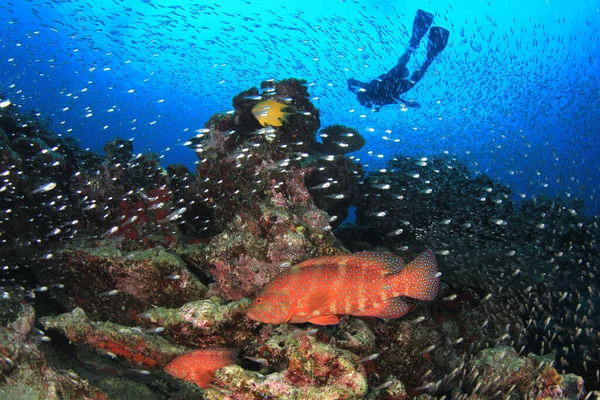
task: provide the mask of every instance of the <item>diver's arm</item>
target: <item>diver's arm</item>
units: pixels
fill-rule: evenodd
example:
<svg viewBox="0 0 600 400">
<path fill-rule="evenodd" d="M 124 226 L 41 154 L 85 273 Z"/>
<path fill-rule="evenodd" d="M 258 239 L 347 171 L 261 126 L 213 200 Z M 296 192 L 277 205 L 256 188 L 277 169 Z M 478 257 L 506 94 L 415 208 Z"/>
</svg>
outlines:
<svg viewBox="0 0 600 400">
<path fill-rule="evenodd" d="M 421 106 L 419 103 L 413 100 L 407 100 L 402 98 L 401 98 L 394 99 L 398 102 L 397 103 L 404 107 L 411 108 L 420 108 Z"/>
</svg>

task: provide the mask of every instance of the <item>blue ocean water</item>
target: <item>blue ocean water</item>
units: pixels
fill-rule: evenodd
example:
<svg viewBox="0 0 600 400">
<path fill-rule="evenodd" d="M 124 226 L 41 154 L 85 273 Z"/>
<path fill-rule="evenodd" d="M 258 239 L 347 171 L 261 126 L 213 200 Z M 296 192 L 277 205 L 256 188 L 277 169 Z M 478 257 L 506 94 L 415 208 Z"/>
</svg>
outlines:
<svg viewBox="0 0 600 400">
<path fill-rule="evenodd" d="M 312 102 L 320 109 L 322 126 L 339 123 L 354 127 L 367 139 L 367 145 L 355 155 L 368 170 L 381 169 L 392 156 L 427 156 L 449 152 L 470 167 L 474 173 L 484 173 L 509 186 L 520 197 L 545 196 L 584 199 L 587 213 L 596 214 L 600 209 L 598 186 L 600 145 L 599 141 L 600 3 L 596 0 L 581 0 L 576 5 L 562 1 L 439 1 L 341 1 L 229 0 L 222 2 L 153 0 L 98 0 L 93 2 L 73 0 L 14 0 L 0 4 L 0 92 L 24 111 L 35 110 L 59 133 L 75 137 L 84 148 L 100 152 L 105 142 L 117 136 L 134 140 L 135 153 L 153 151 L 163 155 L 162 164 L 183 163 L 192 169 L 197 159 L 193 151 L 181 145 L 215 113 L 231 110 L 231 97 L 265 80 L 295 77 L 307 80 Z M 347 88 L 346 79 L 369 80 L 393 67 L 408 42 L 414 13 L 419 7 L 435 14 L 434 23 L 450 30 L 449 44 L 424 77 L 405 97 L 421 102 L 422 108 L 403 110 L 398 106 L 386 106 L 376 113 L 360 105 Z M 409 67 L 414 70 L 425 58 L 423 44 L 412 58 Z"/>
</svg>

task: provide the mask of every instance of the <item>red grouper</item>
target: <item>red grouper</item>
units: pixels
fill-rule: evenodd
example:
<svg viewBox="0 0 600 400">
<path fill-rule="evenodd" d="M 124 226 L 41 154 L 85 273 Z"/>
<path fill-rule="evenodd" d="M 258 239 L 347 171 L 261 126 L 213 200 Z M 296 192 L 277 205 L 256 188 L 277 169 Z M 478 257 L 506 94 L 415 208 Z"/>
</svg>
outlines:
<svg viewBox="0 0 600 400">
<path fill-rule="evenodd" d="M 208 388 L 217 370 L 231 364 L 235 363 L 235 359 L 237 355 L 237 351 L 233 349 L 222 348 L 198 350 L 180 356 L 171 361 L 163 370 L 169 374 L 179 379 L 185 380 L 196 384 L 200 387 L 204 389 Z"/>
<path fill-rule="evenodd" d="M 339 324 L 338 315 L 372 316 L 387 319 L 397 318 L 407 313 L 412 306 L 407 302 L 406 297 L 421 300 L 432 300 L 438 292 L 439 278 L 436 260 L 431 250 L 426 250 L 407 265 L 397 255 L 374 252 L 362 252 L 350 255 L 328 256 L 308 260 L 292 267 L 279 274 L 268 283 L 249 307 L 247 317 L 260 322 L 273 324 L 310 322 L 319 325 Z"/>
</svg>

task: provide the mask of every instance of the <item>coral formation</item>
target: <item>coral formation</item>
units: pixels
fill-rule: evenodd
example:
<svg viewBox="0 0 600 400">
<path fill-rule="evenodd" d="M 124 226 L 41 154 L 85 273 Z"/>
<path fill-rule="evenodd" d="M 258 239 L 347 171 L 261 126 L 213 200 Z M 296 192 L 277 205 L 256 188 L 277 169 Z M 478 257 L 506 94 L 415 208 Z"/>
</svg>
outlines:
<svg viewBox="0 0 600 400">
<path fill-rule="evenodd" d="M 304 399 L 350 399 L 363 397 L 367 392 L 367 382 L 361 369 L 355 362 L 356 357 L 347 351 L 338 349 L 323 342 L 310 332 L 290 329 L 286 327 L 278 327 L 263 343 L 259 343 L 257 354 L 287 364 L 283 370 L 271 373 L 266 376 L 242 369 L 238 366 L 230 366 L 216 372 L 214 383 L 218 388 L 209 388 L 204 395 L 209 399 L 216 399 L 220 396 L 228 396 L 253 399 L 265 396 L 277 398 Z M 272 365 L 279 365 L 277 361 Z"/>
<path fill-rule="evenodd" d="M 267 81 L 234 97 L 232 113 L 214 115 L 186 144 L 197 153 L 198 161 L 194 174 L 182 165 L 161 166 L 157 154 L 134 154 L 132 141 L 117 138 L 106 144 L 104 156 L 79 149 L 73 140 L 55 135 L 33 115 L 21 115 L 13 105 L 0 109 L 0 169 L 2 173 L 0 208 L 9 216 L 0 220 L 0 253 L 7 275 L 0 292 L 0 367 L 3 393 L 34 398 L 119 398 L 135 392 L 146 398 L 187 398 L 392 399 L 445 397 L 585 398 L 585 386 L 597 386 L 599 340 L 594 309 L 597 305 L 598 221 L 578 214 L 581 204 L 539 198 L 516 202 L 511 188 L 467 170 L 457 158 L 446 155 L 415 159 L 398 156 L 389 166 L 364 178 L 363 168 L 347 154 L 362 147 L 364 140 L 353 128 L 336 125 L 322 129 L 320 142 L 316 137 L 321 121 L 302 80 L 290 79 L 282 81 Z M 418 303 L 407 316 L 393 321 L 343 315 L 338 326 L 265 325 L 245 318 L 250 301 L 267 282 L 292 265 L 311 258 L 366 250 L 395 253 L 408 262 L 428 247 L 436 253 L 442 275 L 438 295 L 431 303 Z M 171 377 L 162 369 L 180 355 L 216 347 L 239 349 L 237 363 L 217 370 L 211 385 L 202 394 L 197 386 Z M 268 99 L 289 106 L 285 120 L 275 126 L 262 126 L 251 110 Z M 356 224 L 342 224 L 352 206 L 356 208 Z M 37 320 L 47 332 L 34 329 Z"/>
<path fill-rule="evenodd" d="M 356 129 L 341 125 L 332 125 L 322 129 L 320 134 L 321 142 L 312 142 L 311 149 L 319 153 L 327 155 L 341 155 L 360 150 L 366 143 L 365 140 Z"/>
<path fill-rule="evenodd" d="M 158 248 L 124 254 L 119 250 L 108 246 L 84 249 L 63 249 L 52 253 L 52 257 L 45 257 L 39 261 L 40 265 L 38 269 L 40 277 L 49 286 L 56 299 L 67 309 L 81 307 L 93 320 L 109 320 L 130 325 L 134 316 L 156 305 L 168 307 L 178 307 L 189 301 L 203 297 L 207 289 L 195 276 L 189 272 L 183 260 L 174 253 Z"/>
<path fill-rule="evenodd" d="M 80 378 L 74 371 L 60 371 L 50 366 L 43 349 L 43 343 L 50 339 L 41 332 L 34 328 L 36 317 L 33 307 L 25 302 L 19 290 L 13 290 L 4 293 L 4 299 L 0 304 L 0 375 L 2 379 L 0 386 L 0 393 L 4 399 L 61 399 L 74 400 L 84 398 L 103 400 L 108 400 L 108 396 L 85 380 Z"/>
</svg>

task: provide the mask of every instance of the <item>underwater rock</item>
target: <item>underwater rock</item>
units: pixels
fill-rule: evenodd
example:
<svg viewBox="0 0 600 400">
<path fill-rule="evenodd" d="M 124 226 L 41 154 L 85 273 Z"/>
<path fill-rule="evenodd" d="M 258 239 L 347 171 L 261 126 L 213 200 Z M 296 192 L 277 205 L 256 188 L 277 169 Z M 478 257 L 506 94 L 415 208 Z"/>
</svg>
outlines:
<svg viewBox="0 0 600 400">
<path fill-rule="evenodd" d="M 276 398 L 303 399 L 350 399 L 361 398 L 367 394 L 367 383 L 364 375 L 356 364 L 356 356 L 351 353 L 321 342 L 314 335 L 282 325 L 273 331 L 271 327 L 263 328 L 273 333 L 257 350 L 257 354 L 270 360 L 270 365 L 281 366 L 282 370 L 263 375 L 243 369 L 238 366 L 229 366 L 217 371 L 213 383 L 217 387 L 206 389 L 205 396 L 208 400 L 226 397 L 255 399 L 266 395 Z"/>
<path fill-rule="evenodd" d="M 60 137 L 49 131 L 37 117 L 32 115 L 21 115 L 13 105 L 0 109 L 0 128 L 3 132 L 5 140 L 0 151 L 0 167 L 3 177 L 1 186 L 0 207 L 10 214 L 10 218 L 3 218 L 0 222 L 3 245 L 0 249 L 0 254 L 15 263 L 20 252 L 27 253 L 48 243 L 55 243 L 70 237 L 77 231 L 78 221 L 83 220 L 80 203 L 77 196 L 73 196 L 79 188 L 75 188 L 71 181 L 72 175 L 91 158 L 74 146 L 72 141 Z"/>
<path fill-rule="evenodd" d="M 198 193 L 202 193 L 201 201 L 214 211 L 214 223 L 218 230 L 222 230 L 240 211 L 252 209 L 257 202 L 261 202 L 274 184 L 288 181 L 288 166 L 298 165 L 303 153 L 314 139 L 314 135 L 320 125 L 318 111 L 307 98 L 307 90 L 302 81 L 292 79 L 279 82 L 262 82 L 265 89 L 261 96 L 255 87 L 234 97 L 233 103 L 236 110 L 234 115 L 218 114 L 212 117 L 196 137 L 191 138 L 188 144 L 196 151 L 199 161 L 196 170 Z M 296 110 L 281 127 L 263 127 L 256 119 L 252 112 L 253 107 L 262 100 L 282 97 Z"/>
<path fill-rule="evenodd" d="M 264 134 L 243 135 L 250 130 L 241 125 L 256 102 L 248 101 L 257 96 L 253 90 L 235 97 L 236 115 L 233 121 L 227 116 L 210 119 L 203 143 L 196 150 L 201 161 L 197 168 L 197 190 L 205 196 L 202 200 L 213 211 L 214 219 L 212 223 L 221 233 L 211 239 L 209 254 L 205 261 L 216 281 L 211 287 L 211 293 L 229 300 L 236 300 L 253 295 L 267 282 L 283 268 L 308 258 L 344 252 L 331 233 L 327 215 L 314 205 L 304 183 L 304 170 L 296 166 L 302 157 L 293 154 L 297 149 L 289 144 L 279 145 L 274 141 L 263 138 Z M 305 90 L 300 81 L 291 80 L 281 84 L 296 108 L 315 109 L 305 97 Z M 284 131 L 293 134 L 289 129 L 299 129 L 307 135 L 313 135 L 317 127 L 290 122 L 274 129 L 276 137 Z M 224 140 L 215 142 L 214 138 L 221 137 L 224 129 L 231 129 Z M 236 147 L 227 154 L 223 154 L 230 142 Z M 299 138 L 302 143 L 308 143 L 305 139 Z M 274 93 L 280 86 L 274 85 Z M 313 118 L 304 114 L 302 118 Z"/>
<path fill-rule="evenodd" d="M 325 155 L 341 155 L 360 150 L 366 143 L 365 140 L 356 129 L 338 124 L 323 128 L 320 134 L 321 142 L 314 142 L 310 145 L 312 150 Z"/>
<path fill-rule="evenodd" d="M 110 322 L 95 322 L 89 319 L 85 312 L 80 308 L 75 308 L 72 312 L 53 317 L 44 317 L 39 319 L 44 328 L 50 330 L 57 330 L 67 337 L 71 342 L 87 346 L 111 358 L 121 357 L 131 364 L 140 367 L 147 368 L 164 367 L 175 357 L 188 352 L 186 348 L 172 344 L 153 332 L 145 332 L 139 328 L 127 327 Z"/>
<path fill-rule="evenodd" d="M 135 315 L 147 310 L 153 306 L 178 307 L 189 301 L 204 297 L 207 288 L 194 276 L 190 273 L 182 259 L 175 254 L 161 249 L 152 249 L 124 254 L 117 249 L 109 247 L 82 249 L 64 249 L 53 252 L 52 256 L 39 260 L 38 273 L 42 281 L 51 288 L 51 292 L 66 309 L 81 307 L 94 320 L 106 320 L 131 325 Z"/>
<path fill-rule="evenodd" d="M 417 308 L 402 318 L 387 323 L 377 319 L 370 319 L 367 323 L 377 339 L 378 350 L 381 354 L 379 361 L 378 374 L 391 377 L 396 377 L 409 387 L 414 388 L 424 385 L 424 375 L 429 382 L 439 379 L 458 365 L 459 361 L 454 349 L 446 339 L 449 335 L 441 326 L 437 325 L 426 309 L 435 307 L 428 304 L 419 304 Z M 435 375 L 430 377 L 431 373 L 426 374 L 428 370 L 435 371 Z"/>
<path fill-rule="evenodd" d="M 314 335 L 304 334 L 289 336 L 286 352 L 289 363 L 287 368 L 283 374 L 286 380 L 305 390 L 308 395 L 311 391 L 316 394 L 320 387 L 325 395 L 338 391 L 340 398 L 366 395 L 367 384 L 364 374 L 355 363 L 356 358 L 353 354 L 321 342 Z"/>
<path fill-rule="evenodd" d="M 110 141 L 105 144 L 103 149 L 106 156 L 107 161 L 113 164 L 119 163 L 123 164 L 127 164 L 133 155 L 133 143 L 131 140 L 127 140 L 117 137 L 114 140 Z"/>
<path fill-rule="evenodd" d="M 372 389 L 369 393 L 365 398 L 367 400 L 403 400 L 411 398 L 409 395 L 405 386 L 401 381 L 394 377 L 390 377 L 378 386 Z M 422 395 L 414 398 L 422 400 L 430 399 L 428 395 Z"/>
<path fill-rule="evenodd" d="M 21 291 L 6 288 L 9 291 L 2 291 L 3 299 L 0 303 L 0 371 L 3 381 L 0 389 L 1 397 L 7 399 L 57 399 L 76 400 L 84 398 L 103 400 L 108 400 L 108 396 L 71 371 L 58 372 L 49 365 L 44 353 L 41 348 L 43 342 L 50 340 L 43 332 L 34 328 L 36 319 L 34 308 L 23 300 Z"/>
<path fill-rule="evenodd" d="M 308 189 L 313 200 L 318 207 L 327 212 L 330 217 L 329 221 L 333 229 L 336 228 L 347 218 L 349 209 L 352 205 L 358 202 L 358 197 L 360 193 L 359 185 L 363 177 L 364 173 L 360 164 L 356 164 L 350 159 L 340 156 L 330 159 L 324 156 L 310 156 L 301 164 L 306 171 L 305 185 Z"/>
<path fill-rule="evenodd" d="M 175 202 L 183 199 L 174 199 L 170 189 L 168 176 L 160 165 L 158 156 L 153 153 L 132 157 L 132 142 L 118 139 L 106 144 L 107 158 L 103 159 L 97 154 L 81 150 L 73 139 L 60 137 L 49 130 L 44 122 L 34 115 L 22 115 L 12 106 L 0 110 L 0 127 L 6 135 L 6 143 L 0 151 L 0 162 L 4 179 L 0 206 L 5 210 L 10 210 L 11 218 L 0 221 L 0 228 L 4 233 L 5 247 L 0 248 L 0 253 L 7 251 L 9 259 L 16 264 L 15 251 L 27 253 L 44 245 L 80 237 L 115 238 L 123 239 L 122 248 L 131 250 L 148 248 L 158 245 L 169 246 L 180 238 L 179 221 L 186 208 L 182 206 L 176 207 Z"/>
<path fill-rule="evenodd" d="M 346 319 L 342 319 L 338 327 L 340 333 L 336 342 L 337 347 L 348 350 L 357 355 L 368 355 L 374 353 L 377 348 L 376 340 L 376 336 L 362 319 L 354 318 L 348 318 Z"/>
<path fill-rule="evenodd" d="M 1 127 L 0 128 L 0 145 L 2 146 L 6 146 L 4 145 L 8 144 L 8 135 L 3 131 Z"/>
<path fill-rule="evenodd" d="M 260 84 L 261 93 L 256 88 L 252 88 L 237 95 L 233 100 L 233 105 L 236 110 L 235 119 L 237 125 L 236 129 L 245 135 L 263 128 L 254 115 L 252 111 L 255 106 L 262 101 L 273 100 L 289 107 L 291 114 L 286 116 L 283 126 L 277 126 L 272 136 L 266 139 L 273 145 L 293 145 L 293 151 L 306 151 L 314 140 L 314 135 L 320 126 L 320 116 L 319 112 L 310 101 L 306 81 L 292 78 L 279 81 L 265 81 Z"/>
<path fill-rule="evenodd" d="M 226 303 L 218 298 L 214 297 L 210 299 L 194 301 L 175 309 L 156 307 L 151 309 L 139 316 L 141 325 L 159 326 L 164 330 L 160 333 L 172 342 L 192 348 L 216 346 L 228 346 L 241 347 L 249 344 L 253 339 L 244 316 L 247 308 L 250 303 L 248 299 Z"/>
<path fill-rule="evenodd" d="M 199 200 L 198 192 L 200 192 L 195 177 L 184 165 L 178 164 L 172 164 L 167 167 L 167 172 L 169 176 L 169 185 L 173 194 L 173 199 L 179 204 L 185 205 L 186 210 L 181 214 L 179 228 L 184 236 L 196 241 L 204 240 L 218 233 L 211 222 L 214 218 L 214 211 L 204 202 Z"/>
<path fill-rule="evenodd" d="M 38 138 L 24 137 L 18 137 L 10 142 L 10 147 L 14 150 L 24 158 L 32 157 L 41 152 L 43 150 L 51 147 L 42 140 Z"/>
<path fill-rule="evenodd" d="M 284 269 L 303 260 L 319 256 L 341 254 L 346 252 L 339 244 L 329 229 L 328 217 L 311 202 L 307 191 L 303 186 L 301 172 L 295 171 L 296 178 L 289 180 L 287 184 L 271 188 L 270 193 L 260 204 L 255 205 L 253 213 L 240 213 L 227 227 L 225 231 L 211 240 L 207 261 L 216 280 L 215 284 L 211 286 L 211 293 L 229 300 L 238 300 L 243 297 L 252 297 L 273 277 Z"/>
<path fill-rule="evenodd" d="M 512 393 L 521 397 L 525 396 L 539 398 L 579 399 L 584 397 L 583 379 L 572 374 L 567 377 L 561 376 L 552 366 L 553 357 L 542 357 L 531 354 L 526 357 L 519 357 L 515 350 L 509 347 L 500 346 L 481 351 L 475 360 L 471 362 L 472 370 L 478 374 L 470 373 L 474 376 L 466 386 L 484 396 L 508 395 Z"/>
<path fill-rule="evenodd" d="M 119 162 L 115 159 L 106 159 L 102 164 L 102 174 L 91 177 L 92 188 L 82 192 L 88 197 L 87 202 L 93 204 L 94 212 L 99 206 L 103 206 L 102 213 L 90 213 L 95 226 L 101 229 L 98 233 L 102 238 L 111 237 L 122 238 L 125 242 L 120 245 L 126 250 L 139 250 L 159 245 L 168 246 L 179 238 L 178 221 L 187 208 L 175 205 L 168 175 L 160 165 L 158 154 L 150 153 L 130 158 L 125 162 Z"/>
<path fill-rule="evenodd" d="M 585 335 L 596 323 L 589 322 L 594 313 L 588 304 L 595 304 L 597 289 L 595 282 L 600 226 L 595 218 L 588 218 L 580 214 L 581 202 L 556 199 L 532 198 L 517 203 L 510 189 L 483 175 L 474 175 L 455 158 L 444 156 L 422 158 L 397 158 L 384 170 L 374 173 L 360 186 L 362 194 L 357 205 L 357 226 L 342 226 L 335 231 L 348 249 L 355 251 L 384 246 L 408 259 L 428 247 L 434 250 L 444 277 L 452 289 L 442 297 L 456 296 L 456 300 L 440 302 L 439 306 L 450 313 L 439 315 L 446 320 L 446 327 L 454 327 L 458 321 L 464 328 L 457 335 L 473 345 L 466 353 L 508 342 L 520 352 L 527 351 L 544 354 L 556 349 L 555 366 L 576 373 L 588 381 L 595 382 L 599 364 L 586 359 L 586 354 L 599 348 L 598 339 L 593 335 Z M 466 310 L 464 314 L 451 315 L 453 307 Z M 413 385 L 411 380 L 399 374 L 403 382 Z M 472 309 L 470 317 L 466 311 Z"/>
<path fill-rule="evenodd" d="M 148 386 L 130 379 L 126 379 L 121 377 L 104 377 L 94 382 L 94 385 L 100 387 L 107 396 L 106 399 L 133 399 L 156 400 L 164 399 L 166 395 L 165 393 L 156 393 L 157 389 L 155 384 L 151 390 Z M 187 393 L 183 396 L 179 397 L 173 396 L 172 398 L 190 399 L 199 398 L 197 394 L 193 397 L 194 393 Z"/>
<path fill-rule="evenodd" d="M 435 157 L 418 159 L 395 157 L 385 171 L 372 172 L 361 187 L 360 201 L 356 206 L 357 224 L 376 228 L 380 233 L 378 238 L 384 245 L 392 249 L 406 246 L 418 252 L 423 244 L 436 250 L 457 247 L 464 241 L 471 240 L 471 245 L 477 244 L 466 236 L 485 231 L 488 234 L 499 234 L 504 231 L 504 223 L 512 212 L 511 190 L 482 175 L 472 178 L 470 172 L 455 159 L 448 156 Z"/>
</svg>

